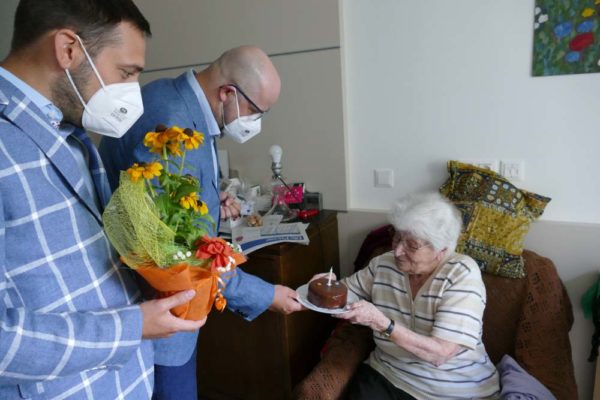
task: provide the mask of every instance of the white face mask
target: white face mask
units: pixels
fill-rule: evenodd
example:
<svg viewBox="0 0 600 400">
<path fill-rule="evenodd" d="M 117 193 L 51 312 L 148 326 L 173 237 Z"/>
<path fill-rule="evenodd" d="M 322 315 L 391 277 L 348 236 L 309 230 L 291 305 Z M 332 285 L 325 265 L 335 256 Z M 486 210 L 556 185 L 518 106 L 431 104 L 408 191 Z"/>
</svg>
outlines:
<svg viewBox="0 0 600 400">
<path fill-rule="evenodd" d="M 143 103 L 139 83 L 135 82 L 105 85 L 97 69 L 79 37 L 80 36 L 76 36 L 82 47 L 86 57 L 99 81 L 102 87 L 90 98 L 87 104 L 84 101 L 74 82 L 68 69 L 65 69 L 66 74 L 72 86 L 81 102 L 84 107 L 82 119 L 82 124 L 84 128 L 98 134 L 116 138 L 122 137 L 140 117 L 143 113 Z"/>
<path fill-rule="evenodd" d="M 237 118 L 228 124 L 224 124 L 224 107 L 222 102 L 221 105 L 221 109 L 223 126 L 222 133 L 232 139 L 236 142 L 241 144 L 244 143 L 260 133 L 261 129 L 261 123 L 260 114 L 254 114 L 247 116 L 240 117 L 239 104 L 238 105 L 237 91 L 234 91 L 236 99 Z"/>
</svg>

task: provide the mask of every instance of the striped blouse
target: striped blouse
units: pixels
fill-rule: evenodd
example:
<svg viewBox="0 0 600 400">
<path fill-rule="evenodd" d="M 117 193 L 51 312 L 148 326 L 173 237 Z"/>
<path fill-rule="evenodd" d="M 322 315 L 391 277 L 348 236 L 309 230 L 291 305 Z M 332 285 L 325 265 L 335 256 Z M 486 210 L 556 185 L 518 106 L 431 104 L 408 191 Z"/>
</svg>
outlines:
<svg viewBox="0 0 600 400">
<path fill-rule="evenodd" d="M 497 398 L 499 391 L 499 376 L 494 366 L 487 355 L 482 340 L 482 319 L 486 301 L 486 293 L 479 268 L 475 261 L 468 256 L 456 253 L 452 254 L 436 269 L 419 290 L 413 302 L 408 275 L 397 269 L 392 251 L 371 260 L 368 266 L 344 280 L 349 289 L 361 298 L 371 302 L 388 317 L 418 334 L 459 344 L 462 348 L 457 355 L 438 367 L 417 357 L 378 333 L 373 333 L 376 347 L 366 362 L 396 386 L 418 399 L 468 399 Z"/>
</svg>

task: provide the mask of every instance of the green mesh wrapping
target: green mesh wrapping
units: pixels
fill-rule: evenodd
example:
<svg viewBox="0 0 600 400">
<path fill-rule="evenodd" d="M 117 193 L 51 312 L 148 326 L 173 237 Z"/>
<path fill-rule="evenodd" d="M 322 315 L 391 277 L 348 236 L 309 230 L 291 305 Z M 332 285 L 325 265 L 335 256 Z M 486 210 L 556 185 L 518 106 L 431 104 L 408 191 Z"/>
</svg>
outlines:
<svg viewBox="0 0 600 400">
<path fill-rule="evenodd" d="M 160 267 L 167 266 L 173 262 L 172 255 L 178 246 L 174 242 L 175 232 L 160 220 L 157 210 L 152 200 L 146 193 L 144 187 L 144 180 L 140 179 L 134 183 L 126 172 L 121 172 L 119 188 L 115 191 L 102 216 L 106 233 L 111 243 L 129 267 L 134 268 L 153 263 Z"/>
</svg>

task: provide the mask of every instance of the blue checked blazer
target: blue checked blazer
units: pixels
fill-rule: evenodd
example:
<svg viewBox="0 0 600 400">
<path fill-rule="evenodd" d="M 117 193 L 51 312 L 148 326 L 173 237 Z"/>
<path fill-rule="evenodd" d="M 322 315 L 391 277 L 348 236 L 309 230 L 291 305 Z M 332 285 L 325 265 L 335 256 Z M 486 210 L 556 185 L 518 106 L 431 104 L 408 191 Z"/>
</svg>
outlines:
<svg viewBox="0 0 600 400">
<path fill-rule="evenodd" d="M 35 399 L 150 399 L 153 386 L 153 342 L 141 341 L 142 315 L 135 303 L 139 293 L 129 271 L 121 267 L 103 231 L 101 213 L 83 182 L 83 175 L 70 147 L 63 136 L 49 122 L 45 114 L 11 83 L 0 76 L 0 399 L 30 398 Z M 100 204 L 105 205 L 111 193 L 96 150 L 84 132 L 76 130 L 74 134 L 85 146 L 89 155 L 89 165 Z"/>
<path fill-rule="evenodd" d="M 153 131 L 158 123 L 168 126 L 176 125 L 185 128 L 190 128 L 205 133 L 205 143 L 199 149 L 186 153 L 186 163 L 194 169 L 184 171 L 199 178 L 202 188 L 201 199 L 205 201 L 214 220 L 218 222 L 220 208 L 218 184 L 215 180 L 213 163 L 212 148 L 215 144 L 215 137 L 208 134 L 208 125 L 207 118 L 215 118 L 211 115 L 204 116 L 200 109 L 199 100 L 190 85 L 185 73 L 174 79 L 161 79 L 145 85 L 141 91 L 144 104 L 144 114 L 122 139 L 103 137 L 100 146 L 100 152 L 112 186 L 116 186 L 120 171 L 128 168 L 135 162 L 147 162 L 153 157 L 143 143 L 143 138 L 148 131 Z M 236 274 L 228 280 L 224 294 L 228 302 L 228 308 L 248 320 L 254 319 L 268 308 L 272 302 L 274 294 L 274 286 L 252 275 L 244 273 L 239 267 Z M 184 364 L 190 359 L 196 344 L 198 333 L 178 333 L 167 339 L 156 340 L 155 364 L 166 366 L 176 366 Z"/>
</svg>

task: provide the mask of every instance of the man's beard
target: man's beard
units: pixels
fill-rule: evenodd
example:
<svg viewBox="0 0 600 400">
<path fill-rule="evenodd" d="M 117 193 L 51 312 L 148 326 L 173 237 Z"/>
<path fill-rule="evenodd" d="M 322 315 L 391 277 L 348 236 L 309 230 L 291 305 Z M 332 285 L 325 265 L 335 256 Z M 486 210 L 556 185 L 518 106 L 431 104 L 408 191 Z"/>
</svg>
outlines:
<svg viewBox="0 0 600 400">
<path fill-rule="evenodd" d="M 63 115 L 63 122 L 71 123 L 82 128 L 82 117 L 84 108 L 75 91 L 68 79 L 65 73 L 62 77 L 57 79 L 51 86 L 51 94 L 53 103 L 60 109 Z M 70 72 L 74 83 L 77 89 L 85 101 L 85 94 L 88 82 L 92 71 L 87 63 L 82 63 Z"/>
</svg>

